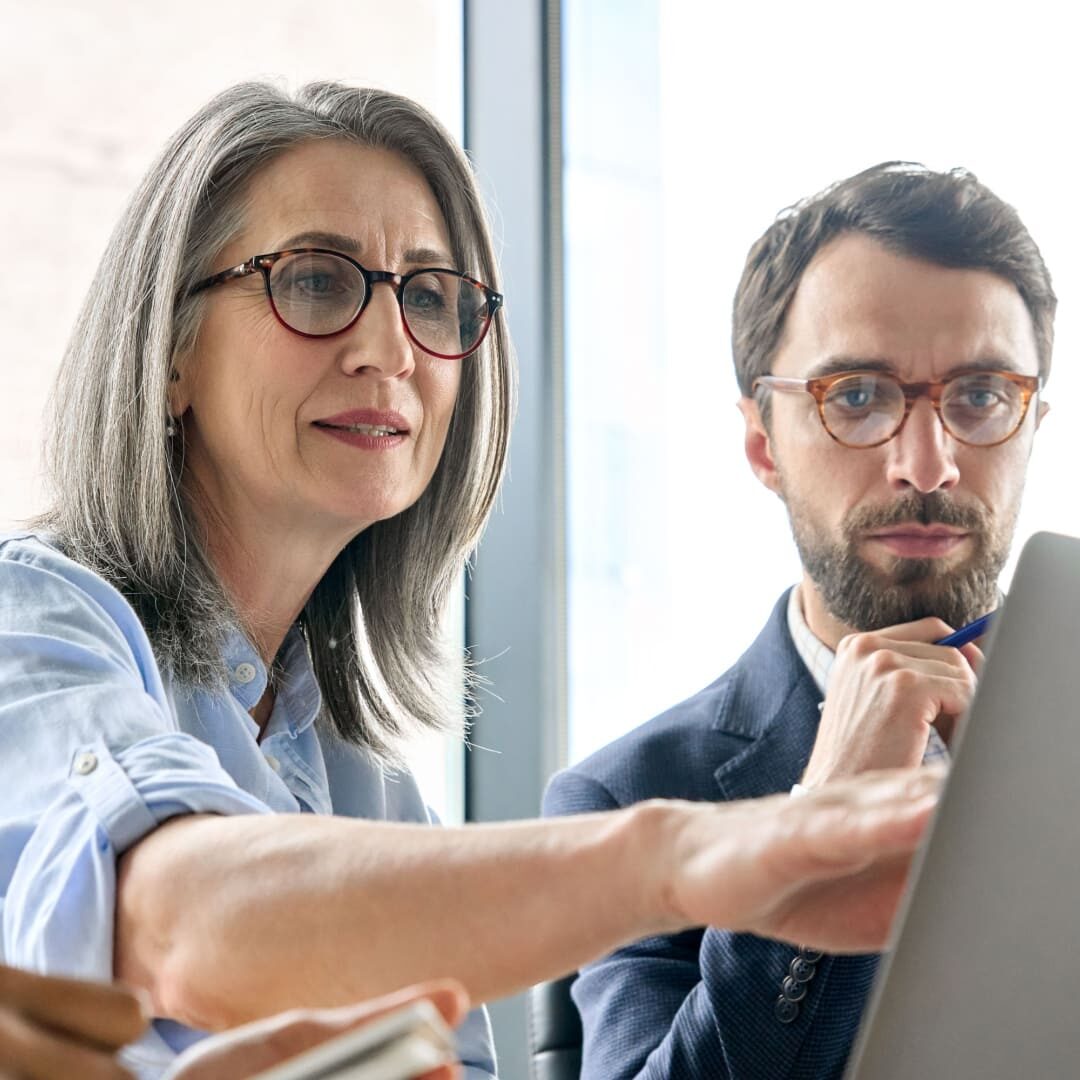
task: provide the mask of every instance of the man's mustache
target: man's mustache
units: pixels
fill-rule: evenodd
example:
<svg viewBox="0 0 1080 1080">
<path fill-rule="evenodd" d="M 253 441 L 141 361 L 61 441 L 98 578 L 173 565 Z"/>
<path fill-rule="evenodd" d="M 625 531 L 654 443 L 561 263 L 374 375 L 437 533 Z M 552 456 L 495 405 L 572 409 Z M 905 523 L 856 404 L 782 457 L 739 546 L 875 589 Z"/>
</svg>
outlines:
<svg viewBox="0 0 1080 1080">
<path fill-rule="evenodd" d="M 946 492 L 935 491 L 928 493 L 909 492 L 886 506 L 867 506 L 856 509 L 845 519 L 844 530 L 850 536 L 876 529 L 911 523 L 923 525 L 938 524 L 977 532 L 986 530 L 990 524 L 987 512 L 981 506 L 960 503 Z"/>
</svg>

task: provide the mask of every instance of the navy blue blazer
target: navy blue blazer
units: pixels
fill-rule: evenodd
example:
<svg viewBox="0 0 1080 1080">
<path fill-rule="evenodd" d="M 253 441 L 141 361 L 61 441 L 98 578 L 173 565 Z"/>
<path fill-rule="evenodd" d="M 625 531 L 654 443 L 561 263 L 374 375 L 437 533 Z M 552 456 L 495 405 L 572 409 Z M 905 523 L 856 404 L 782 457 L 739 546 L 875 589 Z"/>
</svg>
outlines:
<svg viewBox="0 0 1080 1080">
<path fill-rule="evenodd" d="M 582 1080 L 730 1078 L 734 1080 L 820 1080 L 841 1076 L 875 972 L 877 956 L 822 957 L 815 962 L 802 1001 L 780 1003 L 783 981 L 800 955 L 798 948 L 747 934 L 698 929 L 636 942 L 582 969 L 572 991 L 586 1030 Z M 795 649 L 786 623 L 787 594 L 783 595 L 758 638 L 732 668 L 711 685 L 551 780 L 543 802 L 546 816 L 614 809 L 655 797 L 711 801 L 749 798 L 789 791 L 805 769 L 816 735 L 821 694 Z"/>
</svg>

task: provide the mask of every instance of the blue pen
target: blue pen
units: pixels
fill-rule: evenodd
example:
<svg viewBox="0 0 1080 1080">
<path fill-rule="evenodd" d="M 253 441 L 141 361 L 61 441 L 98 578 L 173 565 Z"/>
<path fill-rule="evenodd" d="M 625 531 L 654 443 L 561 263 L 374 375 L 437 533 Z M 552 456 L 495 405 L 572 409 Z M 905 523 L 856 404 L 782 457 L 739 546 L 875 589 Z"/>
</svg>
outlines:
<svg viewBox="0 0 1080 1080">
<path fill-rule="evenodd" d="M 993 611 L 977 619 L 934 643 L 941 646 L 949 646 L 958 648 L 975 640 L 983 635 L 997 612 Z"/>
</svg>

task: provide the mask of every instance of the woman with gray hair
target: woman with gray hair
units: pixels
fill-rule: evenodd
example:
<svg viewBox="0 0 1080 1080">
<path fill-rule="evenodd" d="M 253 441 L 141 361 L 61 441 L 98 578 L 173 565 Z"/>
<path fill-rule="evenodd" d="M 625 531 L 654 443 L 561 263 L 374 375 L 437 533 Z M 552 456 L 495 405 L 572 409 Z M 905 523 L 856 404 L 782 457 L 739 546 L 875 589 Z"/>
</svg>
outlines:
<svg viewBox="0 0 1080 1080">
<path fill-rule="evenodd" d="M 427 112 L 392 94 L 316 83 L 294 97 L 250 83 L 220 94 L 176 134 L 139 188 L 112 237 L 71 340 L 56 391 L 50 460 L 54 502 L 34 530 L 0 540 L 0 885 L 4 898 L 1 961 L 46 972 L 124 980 L 149 992 L 158 1022 L 127 1054 L 140 1075 L 156 1076 L 199 1034 L 296 1006 L 335 1006 L 438 975 L 455 975 L 478 1002 L 567 971 L 624 941 L 682 926 L 720 924 L 841 948 L 865 949 L 882 942 L 910 854 L 934 800 L 934 779 L 875 778 L 799 799 L 722 806 L 658 803 L 573 820 L 436 830 L 400 755 L 403 740 L 419 728 L 446 730 L 459 709 L 439 626 L 448 594 L 481 532 L 502 475 L 512 408 L 513 369 L 487 227 L 466 158 Z M 461 1029 L 461 1055 L 472 1077 L 495 1073 L 486 1017 L 475 1010 Z"/>
</svg>

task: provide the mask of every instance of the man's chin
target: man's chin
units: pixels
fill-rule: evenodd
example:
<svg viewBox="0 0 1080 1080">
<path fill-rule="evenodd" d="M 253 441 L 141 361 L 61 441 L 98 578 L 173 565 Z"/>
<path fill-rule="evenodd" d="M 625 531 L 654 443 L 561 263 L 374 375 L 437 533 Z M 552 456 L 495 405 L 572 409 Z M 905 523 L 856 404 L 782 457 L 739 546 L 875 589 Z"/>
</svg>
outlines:
<svg viewBox="0 0 1080 1080">
<path fill-rule="evenodd" d="M 887 569 L 876 569 L 884 587 L 908 588 L 913 592 L 932 590 L 936 587 L 964 577 L 970 568 L 969 560 L 956 564 L 944 559 L 926 558 L 907 558 L 895 557 Z"/>
<path fill-rule="evenodd" d="M 830 575 L 830 580 L 815 580 L 816 586 L 832 616 L 858 632 L 874 631 L 931 616 L 940 618 L 953 627 L 961 626 L 991 609 L 996 599 L 996 573 L 988 573 L 973 560 L 967 558 L 958 566 L 948 565 L 947 560 L 920 558 L 894 558 L 885 569 L 859 558 L 849 562 L 844 573 Z"/>
</svg>

